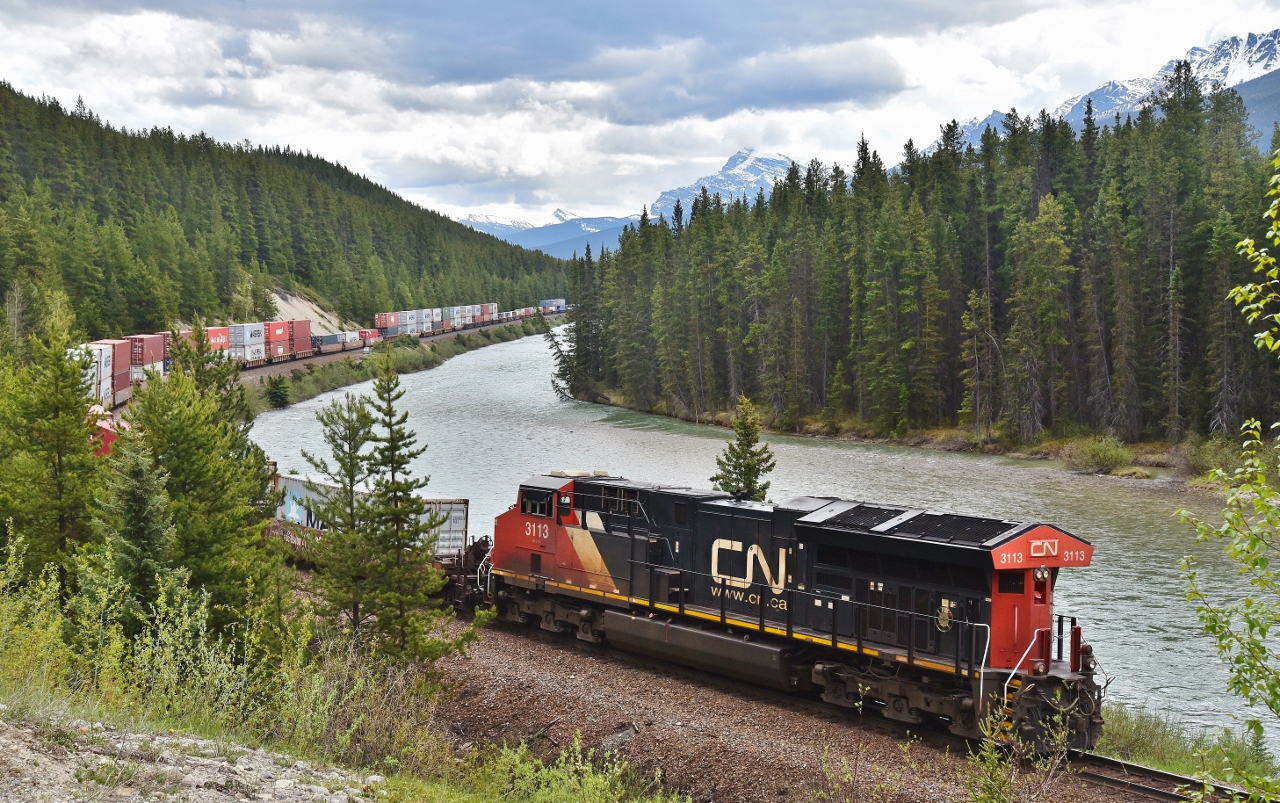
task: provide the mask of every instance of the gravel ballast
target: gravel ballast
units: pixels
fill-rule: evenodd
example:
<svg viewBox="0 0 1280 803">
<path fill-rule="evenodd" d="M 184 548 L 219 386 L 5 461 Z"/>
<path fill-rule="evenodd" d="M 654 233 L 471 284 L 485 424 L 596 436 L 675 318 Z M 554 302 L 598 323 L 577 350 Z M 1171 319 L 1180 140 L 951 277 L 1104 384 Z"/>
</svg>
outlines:
<svg viewBox="0 0 1280 803">
<path fill-rule="evenodd" d="M 972 769 L 964 756 L 925 741 L 906 747 L 900 735 L 858 722 L 858 715 L 799 703 L 731 681 L 675 670 L 562 637 L 504 624 L 488 628 L 469 658 L 444 661 L 446 677 L 460 687 L 441 713 L 462 745 L 528 740 L 536 751 L 553 754 L 580 734 L 584 746 L 613 751 L 648 776 L 659 770 L 664 783 L 700 801 L 737 802 L 807 801 L 828 788 L 828 775 L 844 776 L 846 762 L 860 792 L 849 789 L 832 800 L 958 801 L 967 799 L 966 781 Z M 1055 800 L 1108 800 L 1110 795 L 1075 781 L 1065 781 L 1055 791 Z"/>
</svg>

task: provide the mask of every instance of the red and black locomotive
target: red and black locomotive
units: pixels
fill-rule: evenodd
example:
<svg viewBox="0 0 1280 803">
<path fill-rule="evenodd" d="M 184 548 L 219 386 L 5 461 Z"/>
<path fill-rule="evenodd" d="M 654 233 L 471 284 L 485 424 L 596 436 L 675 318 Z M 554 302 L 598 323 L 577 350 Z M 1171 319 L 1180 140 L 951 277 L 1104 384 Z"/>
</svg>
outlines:
<svg viewBox="0 0 1280 803">
<path fill-rule="evenodd" d="M 1053 597 L 1060 569 L 1090 565 L 1093 550 L 1089 543 L 1051 525 L 998 520 L 826 498 L 798 497 L 777 505 L 745 501 L 721 492 L 651 484 L 579 471 L 532 476 L 520 486 L 517 504 L 497 518 L 494 541 L 480 574 L 484 595 L 509 619 L 540 626 L 777 688 L 815 693 L 835 705 L 881 704 L 886 717 L 914 723 L 937 717 L 959 736 L 982 738 L 984 718 L 994 710 L 1026 739 L 1041 740 L 1050 717 L 1067 727 L 1072 748 L 1090 749 L 1101 734 L 1101 689 L 1095 680 L 1095 661 L 1075 619 L 1054 614 Z"/>
</svg>

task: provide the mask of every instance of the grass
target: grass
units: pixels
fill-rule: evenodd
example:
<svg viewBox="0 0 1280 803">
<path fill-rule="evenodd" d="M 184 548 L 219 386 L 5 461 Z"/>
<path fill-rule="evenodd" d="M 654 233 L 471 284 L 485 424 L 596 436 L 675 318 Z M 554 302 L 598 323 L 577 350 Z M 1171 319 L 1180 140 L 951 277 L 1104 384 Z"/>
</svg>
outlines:
<svg viewBox="0 0 1280 803">
<path fill-rule="evenodd" d="M 382 356 L 390 359 L 393 369 L 400 374 L 414 373 L 436 367 L 454 356 L 497 343 L 511 341 L 541 332 L 533 319 L 505 326 L 463 333 L 425 345 L 415 336 L 407 335 L 376 345 L 370 355 L 353 353 L 344 359 L 322 364 L 310 363 L 293 370 L 282 385 L 264 377 L 249 386 L 251 404 L 256 412 L 271 408 L 277 408 L 309 399 L 326 392 L 373 379 L 376 371 L 376 360 L 366 359 L 370 356 Z"/>
<path fill-rule="evenodd" d="M 1071 440 L 1059 452 L 1059 456 L 1071 470 L 1083 473 L 1110 474 L 1132 463 L 1134 453 L 1122 442 L 1113 436 L 1097 436 Z"/>
<path fill-rule="evenodd" d="M 105 575 L 75 589 L 64 605 L 57 572 L 52 566 L 37 578 L 23 578 L 22 539 L 13 539 L 0 572 L 0 717 L 29 724 L 46 752 L 64 756 L 103 739 L 96 722 L 140 734 L 181 733 L 213 740 L 215 753 L 234 760 L 246 744 L 286 755 L 285 764 L 300 758 L 385 775 L 388 801 L 459 801 L 504 799 L 516 803 L 556 803 L 588 800 L 609 803 L 669 803 L 676 798 L 613 757 L 585 751 L 577 744 L 547 760 L 533 756 L 526 745 L 490 746 L 459 759 L 435 714 L 446 688 L 430 664 L 390 663 L 320 629 L 304 604 L 284 632 L 270 629 L 252 613 L 224 639 L 209 635 L 207 602 L 177 581 L 168 578 L 154 610 L 133 637 L 124 634 L 113 598 L 121 586 Z M 147 780 L 135 757 L 83 767 L 77 779 L 87 786 L 106 789 Z M 94 727 L 75 727 L 75 720 L 95 723 Z"/>
<path fill-rule="evenodd" d="M 1096 749 L 1099 753 L 1185 775 L 1222 777 L 1227 766 L 1253 774 L 1274 777 L 1280 773 L 1280 765 L 1263 742 L 1247 731 L 1240 732 L 1228 729 L 1196 731 L 1171 714 L 1151 711 L 1144 708 L 1112 704 L 1105 707 L 1103 736 Z"/>
</svg>

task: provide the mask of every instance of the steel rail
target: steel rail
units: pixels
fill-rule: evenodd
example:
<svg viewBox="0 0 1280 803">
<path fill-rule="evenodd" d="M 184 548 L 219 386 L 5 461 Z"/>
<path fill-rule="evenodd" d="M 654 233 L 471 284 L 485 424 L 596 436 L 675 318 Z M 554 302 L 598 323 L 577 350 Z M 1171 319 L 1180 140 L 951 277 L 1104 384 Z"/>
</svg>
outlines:
<svg viewBox="0 0 1280 803">
<path fill-rule="evenodd" d="M 1151 799 L 1174 801 L 1186 801 L 1196 799 L 1178 790 L 1192 791 L 1212 787 L 1214 794 L 1206 799 L 1217 800 L 1248 799 L 1247 794 L 1242 790 L 1213 781 L 1188 776 L 1088 751 L 1071 750 L 1067 756 L 1076 766 L 1076 773 L 1086 781 L 1141 794 Z M 1118 773 L 1120 777 L 1088 768 L 1089 764 L 1098 769 L 1105 769 Z M 1162 788 L 1150 785 L 1151 781 L 1169 786 Z"/>
</svg>

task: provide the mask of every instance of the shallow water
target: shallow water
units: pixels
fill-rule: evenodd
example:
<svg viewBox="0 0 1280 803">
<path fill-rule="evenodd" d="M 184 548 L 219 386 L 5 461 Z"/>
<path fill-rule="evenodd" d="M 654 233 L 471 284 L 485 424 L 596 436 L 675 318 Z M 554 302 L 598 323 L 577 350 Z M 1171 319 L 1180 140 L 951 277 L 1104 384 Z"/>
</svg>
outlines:
<svg viewBox="0 0 1280 803">
<path fill-rule="evenodd" d="M 1093 567 L 1064 572 L 1056 593 L 1059 611 L 1078 615 L 1105 671 L 1115 679 L 1107 692 L 1112 698 L 1174 713 L 1195 726 L 1220 727 L 1250 713 L 1226 691 L 1226 675 L 1209 639 L 1200 635 L 1176 564 L 1187 553 L 1207 553 L 1174 512 L 1182 507 L 1208 518 L 1217 515 L 1221 502 L 1167 480 L 1122 480 L 1074 475 L 1049 462 L 782 436 L 768 436 L 778 461 L 769 495 L 775 501 L 806 493 L 993 517 L 1050 522 L 1092 542 L 1096 549 Z M 640 413 L 557 399 L 550 387 L 551 356 L 542 338 L 528 338 L 464 354 L 435 369 L 402 377 L 410 424 L 429 447 L 415 468 L 432 476 L 427 495 L 471 499 L 470 534 L 491 533 L 494 517 L 514 503 L 516 486 L 530 474 L 557 469 L 605 469 L 630 478 L 706 487 L 729 431 Z M 259 416 L 252 434 L 283 471 L 308 472 L 300 451 L 321 452 L 324 446 L 314 414 L 336 394 L 370 391 L 367 383 Z M 1220 557 L 1204 554 L 1210 587 L 1232 595 L 1242 588 Z"/>
</svg>

